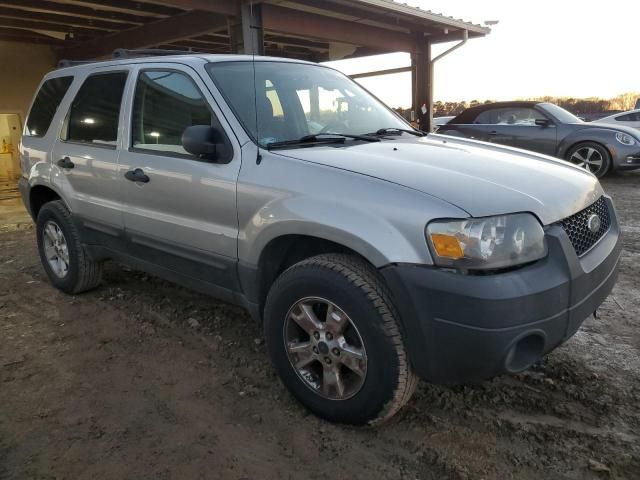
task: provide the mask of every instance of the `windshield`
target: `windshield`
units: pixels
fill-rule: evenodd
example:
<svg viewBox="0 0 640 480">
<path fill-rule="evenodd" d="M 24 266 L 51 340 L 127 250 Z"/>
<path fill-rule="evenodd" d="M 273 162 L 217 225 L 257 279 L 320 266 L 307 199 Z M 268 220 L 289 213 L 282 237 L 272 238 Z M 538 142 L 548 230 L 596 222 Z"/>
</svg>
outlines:
<svg viewBox="0 0 640 480">
<path fill-rule="evenodd" d="M 276 142 L 296 140 L 308 135 L 335 133 L 350 135 L 362 135 L 385 128 L 396 129 L 407 129 L 411 127 L 351 79 L 332 69 L 318 65 L 267 61 L 247 62 L 213 62 L 207 65 L 207 70 L 248 133 L 263 147 Z M 255 91 L 256 97 L 249 93 Z M 255 64 L 255 77 L 253 69 Z"/>
<path fill-rule="evenodd" d="M 582 120 L 563 108 L 551 103 L 545 103 L 541 106 L 562 123 L 582 123 Z"/>
</svg>

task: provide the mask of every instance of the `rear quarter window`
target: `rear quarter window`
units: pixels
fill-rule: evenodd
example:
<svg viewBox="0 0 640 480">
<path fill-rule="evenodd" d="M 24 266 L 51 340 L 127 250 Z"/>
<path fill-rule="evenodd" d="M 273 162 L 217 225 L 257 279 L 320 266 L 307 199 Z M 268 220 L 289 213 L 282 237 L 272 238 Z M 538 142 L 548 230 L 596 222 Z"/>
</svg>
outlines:
<svg viewBox="0 0 640 480">
<path fill-rule="evenodd" d="M 58 107 L 65 95 L 73 79 L 72 75 L 50 79 L 45 81 L 42 85 L 36 96 L 27 120 L 25 136 L 41 137 L 46 135 Z"/>
<path fill-rule="evenodd" d="M 622 115 L 615 118 L 616 121 L 626 121 L 631 122 L 636 121 L 640 121 L 640 113 L 632 113 L 630 114 Z"/>
</svg>

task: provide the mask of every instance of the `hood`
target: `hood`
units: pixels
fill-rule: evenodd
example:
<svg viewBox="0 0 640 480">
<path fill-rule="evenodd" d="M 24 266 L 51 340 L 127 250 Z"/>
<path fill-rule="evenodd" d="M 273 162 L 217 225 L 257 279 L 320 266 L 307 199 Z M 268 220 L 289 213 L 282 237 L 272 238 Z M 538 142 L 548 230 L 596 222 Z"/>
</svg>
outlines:
<svg viewBox="0 0 640 480">
<path fill-rule="evenodd" d="M 424 137 L 399 137 L 393 140 L 352 145 L 320 146 L 282 150 L 272 153 L 350 171 L 395 183 L 437 197 L 466 211 L 472 216 L 477 217 L 519 212 L 530 212 L 536 215 L 545 226 L 573 214 L 595 201 L 604 193 L 595 176 L 562 160 L 521 150 L 469 140 L 431 134 Z"/>
</svg>

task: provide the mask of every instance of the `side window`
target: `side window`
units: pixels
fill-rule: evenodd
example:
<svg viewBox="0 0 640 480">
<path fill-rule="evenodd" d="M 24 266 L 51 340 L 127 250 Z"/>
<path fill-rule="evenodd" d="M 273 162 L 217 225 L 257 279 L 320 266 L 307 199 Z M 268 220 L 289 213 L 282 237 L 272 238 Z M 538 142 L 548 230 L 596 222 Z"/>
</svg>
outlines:
<svg viewBox="0 0 640 480">
<path fill-rule="evenodd" d="M 66 132 L 63 132 L 63 139 L 68 141 L 116 146 L 119 116 L 122 98 L 127 76 L 127 72 L 114 72 L 93 75 L 89 76 L 80 88 L 70 108 L 67 121 Z"/>
<path fill-rule="evenodd" d="M 640 121 L 640 113 L 629 113 L 631 114 L 622 115 L 615 118 L 616 121 L 623 121 L 627 122 L 629 121 L 633 122 L 634 121 Z"/>
<path fill-rule="evenodd" d="M 535 125 L 535 120 L 540 119 L 544 119 L 545 117 L 535 109 L 526 107 L 515 107 L 511 108 L 500 108 L 487 110 L 479 114 L 474 122 L 476 124 L 506 125 L 523 126 L 531 126 Z"/>
<path fill-rule="evenodd" d="M 475 124 L 493 124 L 497 123 L 498 115 L 498 111 L 501 109 L 489 109 L 491 110 L 486 110 L 480 113 L 473 122 Z"/>
<path fill-rule="evenodd" d="M 132 120 L 132 148 L 157 151 L 188 156 L 194 158 L 182 146 L 182 134 L 187 127 L 197 125 L 207 125 L 220 127 L 203 96 L 192 79 L 187 75 L 181 72 L 171 71 L 150 70 L 141 72 L 138 78 L 135 93 Z"/>
<path fill-rule="evenodd" d="M 64 97 L 73 79 L 72 75 L 50 79 L 44 82 L 37 94 L 27 120 L 25 135 L 29 136 L 40 137 L 45 136 L 47 132 L 54 116 L 60 103 Z"/>
</svg>

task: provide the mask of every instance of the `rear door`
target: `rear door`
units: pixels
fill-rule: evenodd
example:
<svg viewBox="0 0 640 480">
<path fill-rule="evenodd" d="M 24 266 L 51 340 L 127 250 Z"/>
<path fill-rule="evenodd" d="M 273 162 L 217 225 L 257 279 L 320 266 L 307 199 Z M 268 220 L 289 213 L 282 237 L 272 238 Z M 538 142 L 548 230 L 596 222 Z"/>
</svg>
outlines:
<svg viewBox="0 0 640 480">
<path fill-rule="evenodd" d="M 117 172 L 119 127 L 123 95 L 128 76 L 128 68 L 102 68 L 93 71 L 83 79 L 79 78 L 81 84 L 74 93 L 62 125 L 62 130 L 55 142 L 52 152 L 52 182 L 62 193 L 76 219 L 97 235 L 119 236 L 123 232 L 122 203 L 118 190 Z"/>
<path fill-rule="evenodd" d="M 127 207 L 124 218 L 130 253 L 138 258 L 169 271 L 212 284 L 231 291 L 236 278 L 237 242 L 236 184 L 240 166 L 240 147 L 202 79 L 189 67 L 176 64 L 146 64 L 135 68 L 135 85 L 128 94 L 126 146 L 120 158 L 118 177 Z M 182 134 L 186 128 L 195 125 L 214 126 L 225 135 L 233 157 L 226 164 L 198 159 L 184 150 L 181 140 Z M 145 182 L 129 180 L 124 175 L 134 171 L 146 176 Z"/>
</svg>

